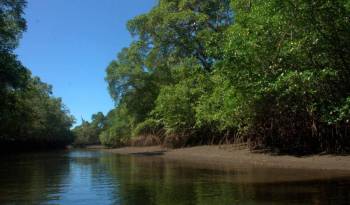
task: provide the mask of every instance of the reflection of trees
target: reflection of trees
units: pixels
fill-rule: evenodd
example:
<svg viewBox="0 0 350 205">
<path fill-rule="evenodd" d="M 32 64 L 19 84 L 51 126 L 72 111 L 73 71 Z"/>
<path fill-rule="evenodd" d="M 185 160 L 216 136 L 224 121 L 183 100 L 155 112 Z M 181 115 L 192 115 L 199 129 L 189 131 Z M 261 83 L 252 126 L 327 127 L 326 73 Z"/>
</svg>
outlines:
<svg viewBox="0 0 350 205">
<path fill-rule="evenodd" d="M 242 170 L 238 172 L 234 172 L 229 170 L 221 170 L 200 169 L 186 165 L 164 161 L 160 159 L 143 157 L 129 157 L 113 155 L 105 155 L 101 160 L 113 178 L 114 182 L 119 184 L 119 190 L 115 190 L 114 196 L 119 197 L 122 204 L 160 204 L 164 205 L 173 204 L 259 204 L 306 204 L 327 204 L 331 202 L 339 204 L 350 201 L 350 195 L 347 191 L 350 186 L 350 182 L 345 180 L 315 181 L 272 183 L 254 183 L 254 175 L 260 170 Z M 252 178 L 249 182 L 239 181 L 240 177 Z M 270 172 L 270 178 L 274 176 Z"/>
<path fill-rule="evenodd" d="M 44 153 L 40 154 L 23 154 L 7 156 L 1 156 L 0 173 L 0 204 L 7 204 L 15 202 L 21 204 L 37 204 L 48 201 L 57 199 L 57 195 L 61 190 L 62 186 L 62 182 L 66 177 L 69 171 L 69 158 L 64 155 L 60 155 L 53 153 Z"/>
<path fill-rule="evenodd" d="M 227 204 L 231 204 L 235 202 L 235 198 L 231 194 L 236 192 L 235 187 L 228 183 L 209 183 L 204 181 L 203 175 L 210 177 L 211 175 L 215 176 L 215 171 L 205 170 L 200 170 L 187 167 L 172 163 L 168 163 L 159 159 L 151 158 L 116 157 L 111 156 L 103 158 L 103 163 L 105 163 L 109 171 L 115 178 L 116 183 L 119 183 L 119 195 L 122 204 L 221 204 L 218 202 L 227 202 Z M 213 194 L 214 189 L 215 193 Z"/>
<path fill-rule="evenodd" d="M 296 204 L 343 204 L 350 201 L 350 194 L 347 190 L 350 186 L 350 179 L 337 179 L 325 181 L 310 181 L 270 183 L 258 181 L 263 177 L 269 176 L 260 169 L 228 170 L 220 170 L 201 168 L 195 165 L 184 164 L 165 161 L 159 158 L 149 157 L 130 157 L 111 154 L 102 154 L 98 152 L 79 152 L 61 153 L 27 154 L 8 156 L 1 156 L 0 171 L 0 204 L 35 204 L 55 202 L 62 202 L 73 203 L 71 199 L 73 186 L 76 194 L 81 198 L 90 198 L 92 204 L 140 204 L 144 205 L 151 204 L 167 205 L 172 204 Z M 85 185 L 89 188 L 81 190 Z M 270 172 L 270 177 L 275 177 Z"/>
</svg>

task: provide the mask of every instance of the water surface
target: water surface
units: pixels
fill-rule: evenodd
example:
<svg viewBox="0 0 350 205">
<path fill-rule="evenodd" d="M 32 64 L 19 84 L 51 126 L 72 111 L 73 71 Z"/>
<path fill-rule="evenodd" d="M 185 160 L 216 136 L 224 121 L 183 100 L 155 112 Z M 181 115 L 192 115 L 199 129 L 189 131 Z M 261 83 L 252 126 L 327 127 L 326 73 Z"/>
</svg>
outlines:
<svg viewBox="0 0 350 205">
<path fill-rule="evenodd" d="M 72 205 L 85 204 L 90 205 L 117 204 L 138 204 L 142 205 L 153 204 L 160 204 L 164 205 L 173 204 L 247 204 L 251 205 L 258 204 L 338 204 L 350 204 L 350 177 L 330 177 L 329 173 L 316 171 L 286 170 L 253 168 L 225 169 L 213 169 L 209 167 L 200 167 L 196 165 L 169 161 L 154 157 L 138 157 L 122 156 L 96 151 L 73 150 L 60 152 L 19 154 L 0 157 L 0 204 L 65 204 Z"/>
</svg>

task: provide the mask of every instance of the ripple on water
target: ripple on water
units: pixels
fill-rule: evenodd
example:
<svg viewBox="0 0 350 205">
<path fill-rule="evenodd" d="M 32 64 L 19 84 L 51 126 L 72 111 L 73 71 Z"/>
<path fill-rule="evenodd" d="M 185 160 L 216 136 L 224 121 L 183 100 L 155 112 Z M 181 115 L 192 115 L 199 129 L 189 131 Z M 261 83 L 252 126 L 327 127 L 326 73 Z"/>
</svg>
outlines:
<svg viewBox="0 0 350 205">
<path fill-rule="evenodd" d="M 127 204 L 159 204 L 163 205 L 174 204 L 288 204 L 347 204 L 350 200 L 350 178 L 322 178 L 309 180 L 314 176 L 323 174 L 312 171 L 281 170 L 246 168 L 230 170 L 222 169 L 214 169 L 181 163 L 177 163 L 151 157 L 133 157 L 121 156 L 94 151 L 75 150 L 67 152 L 44 153 L 9 156 L 1 159 L 0 170 L 0 204 L 88 204 Z"/>
</svg>

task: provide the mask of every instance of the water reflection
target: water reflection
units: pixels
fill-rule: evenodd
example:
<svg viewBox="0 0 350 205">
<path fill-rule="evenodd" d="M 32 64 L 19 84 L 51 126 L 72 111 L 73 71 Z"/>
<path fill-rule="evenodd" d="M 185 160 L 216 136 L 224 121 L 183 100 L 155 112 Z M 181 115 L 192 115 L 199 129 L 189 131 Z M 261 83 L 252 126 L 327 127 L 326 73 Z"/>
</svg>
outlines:
<svg viewBox="0 0 350 205">
<path fill-rule="evenodd" d="M 69 152 L 13 155 L 0 157 L 0 204 L 127 204 L 159 204 L 163 205 L 172 204 L 347 204 L 350 200 L 350 178 L 309 179 L 322 173 L 314 171 L 292 171 L 249 168 L 235 169 L 219 169 L 201 168 L 196 165 L 176 163 L 152 157 L 130 157 L 98 152 L 76 150 Z"/>
<path fill-rule="evenodd" d="M 55 153 L 45 153 L 40 154 L 23 154 L 17 155 L 1 156 L 0 173 L 0 204 L 37 204 L 49 201 L 58 200 L 59 198 L 59 194 L 65 184 L 63 181 L 69 174 L 69 158 L 64 155 L 58 155 Z"/>
<path fill-rule="evenodd" d="M 263 169 L 260 170 L 247 168 L 235 170 L 219 170 L 194 167 L 187 164 L 174 163 L 152 158 L 128 157 L 120 158 L 104 158 L 104 163 L 108 165 L 107 169 L 116 179 L 121 184 L 119 192 L 122 204 L 333 204 L 348 204 L 350 200 L 350 193 L 348 190 L 350 183 L 349 178 L 314 180 L 306 180 L 306 176 L 310 178 L 312 174 L 320 175 L 323 172 L 311 171 L 294 171 Z M 262 182 L 262 177 L 269 177 L 270 180 Z M 293 182 L 287 182 L 283 180 L 284 178 L 288 180 L 296 180 Z"/>
</svg>

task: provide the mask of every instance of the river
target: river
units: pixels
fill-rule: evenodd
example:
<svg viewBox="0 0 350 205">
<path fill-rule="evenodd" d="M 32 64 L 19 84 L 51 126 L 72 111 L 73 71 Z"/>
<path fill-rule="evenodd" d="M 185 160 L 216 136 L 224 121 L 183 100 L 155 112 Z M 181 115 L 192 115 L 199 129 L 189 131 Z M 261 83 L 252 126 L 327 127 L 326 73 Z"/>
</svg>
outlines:
<svg viewBox="0 0 350 205">
<path fill-rule="evenodd" d="M 9 155 L 2 155 L 0 167 L 0 204 L 41 204 L 94 205 L 113 204 L 138 205 L 159 204 L 163 205 L 174 204 L 206 204 L 210 205 L 241 204 L 253 205 L 258 204 L 280 205 L 295 204 L 350 204 L 350 177 L 329 178 L 308 180 L 306 176 L 313 175 L 314 171 L 275 170 L 252 168 L 243 168 L 235 170 L 215 169 L 195 166 L 154 157 L 146 157 L 124 156 L 97 151 L 77 150 L 44 153 L 32 153 Z M 302 179 L 288 181 L 290 175 L 300 175 Z M 278 179 L 285 178 L 287 180 L 273 180 L 274 178 Z M 264 179 L 268 178 L 272 180 L 261 180 L 262 175 Z"/>
</svg>

